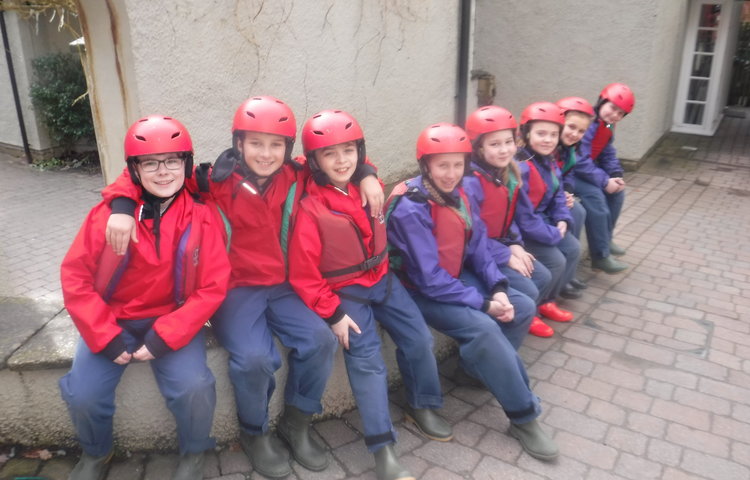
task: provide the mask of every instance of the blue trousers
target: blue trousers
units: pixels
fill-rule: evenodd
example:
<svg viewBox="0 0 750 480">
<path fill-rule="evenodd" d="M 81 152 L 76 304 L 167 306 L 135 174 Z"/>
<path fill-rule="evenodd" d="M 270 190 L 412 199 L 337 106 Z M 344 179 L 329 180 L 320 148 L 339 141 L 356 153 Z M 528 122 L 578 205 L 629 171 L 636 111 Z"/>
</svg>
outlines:
<svg viewBox="0 0 750 480">
<path fill-rule="evenodd" d="M 516 310 L 516 317 L 511 323 L 501 323 L 483 312 L 464 305 L 449 304 L 430 299 L 418 293 L 414 294 L 414 299 L 430 326 L 458 341 L 460 361 L 469 374 L 481 380 L 496 398 L 512 423 L 526 423 L 538 417 L 541 412 L 539 400 L 530 389 L 528 377 L 524 366 L 516 350 L 526 334 L 535 309 L 534 301 L 520 294 L 510 292 L 509 296 Z M 476 283 L 476 276 L 464 273 L 460 278 L 470 284 Z"/>
<path fill-rule="evenodd" d="M 391 422 L 388 403 L 387 370 L 381 354 L 381 344 L 375 321 L 379 322 L 392 338 L 397 348 L 396 359 L 406 387 L 408 403 L 415 408 L 438 408 L 442 406 L 442 395 L 437 366 L 433 351 L 433 337 L 418 308 L 395 275 L 391 273 L 369 288 L 354 284 L 340 289 L 342 308 L 361 329 L 361 334 L 349 331 L 349 350 L 344 350 L 344 358 L 351 387 L 362 419 L 366 445 L 372 453 L 384 446 L 395 441 L 396 435 Z"/>
<path fill-rule="evenodd" d="M 612 239 L 612 234 L 624 203 L 625 195 L 624 191 L 611 194 L 606 193 L 602 188 L 577 178 L 575 186 L 576 195 L 580 197 L 582 204 L 586 211 L 586 231 L 591 259 L 607 258 L 610 254 L 609 245 Z"/>
<path fill-rule="evenodd" d="M 531 278 L 525 277 L 515 270 L 506 265 L 499 268 L 501 272 L 508 278 L 510 287 L 526 295 L 539 305 L 543 299 L 547 298 L 548 292 L 551 285 L 552 276 L 548 268 L 537 260 L 533 260 L 534 269 Z"/>
<path fill-rule="evenodd" d="M 574 224 L 572 228 L 572 233 L 575 238 L 580 240 L 580 236 L 586 219 L 586 211 L 579 200 L 575 200 L 572 208 L 571 209 L 571 215 L 572 215 Z"/>
<path fill-rule="evenodd" d="M 331 371 L 337 342 L 328 325 L 307 307 L 287 283 L 273 286 L 238 287 L 231 290 L 212 320 L 214 331 L 220 343 L 229 353 L 229 376 L 233 385 L 239 421 L 242 430 L 252 435 L 257 435 L 268 431 L 268 404 L 275 388 L 274 372 L 283 364 L 272 335 L 278 336 L 284 346 L 290 349 L 288 356 L 289 371 L 284 396 L 285 402 L 307 413 L 318 413 L 322 411 L 321 398 Z"/>
<path fill-rule="evenodd" d="M 175 417 L 180 454 L 201 452 L 215 447 L 215 442 L 210 436 L 216 400 L 215 379 L 206 363 L 205 338 L 201 330 L 186 347 L 152 360 L 150 364 L 160 390 L 166 401 L 166 405 Z M 84 452 L 93 456 L 106 456 L 113 448 L 113 417 L 115 410 L 115 390 L 127 366 L 117 364 L 103 356 L 93 353 L 81 339 L 78 344 L 71 370 L 59 380 L 62 396 L 67 405 L 78 439 Z M 126 343 L 128 352 L 132 353 L 143 344 L 143 337 L 153 323 L 153 319 L 119 322 L 126 329 L 122 335 Z"/>
<path fill-rule="evenodd" d="M 557 245 L 548 245 L 530 240 L 526 241 L 526 249 L 535 256 L 538 261 L 545 265 L 552 275 L 551 284 L 546 296 L 540 303 L 544 303 L 555 300 L 564 286 L 574 278 L 580 257 L 580 243 L 569 230 Z"/>
</svg>

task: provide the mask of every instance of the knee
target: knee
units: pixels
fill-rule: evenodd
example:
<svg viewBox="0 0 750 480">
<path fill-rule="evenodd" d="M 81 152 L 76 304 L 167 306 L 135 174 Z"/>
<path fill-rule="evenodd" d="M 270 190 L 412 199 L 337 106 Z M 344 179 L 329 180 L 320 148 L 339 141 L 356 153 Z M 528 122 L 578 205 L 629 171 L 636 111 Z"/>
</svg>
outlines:
<svg viewBox="0 0 750 480">
<path fill-rule="evenodd" d="M 76 412 L 84 412 L 93 410 L 101 407 L 104 402 L 104 399 L 113 396 L 114 392 L 108 392 L 101 388 L 96 388 L 102 384 L 95 381 L 82 384 L 74 384 L 68 374 L 59 380 L 59 385 L 62 396 L 71 411 Z"/>
<path fill-rule="evenodd" d="M 231 369 L 246 375 L 273 375 L 276 370 L 280 368 L 281 360 L 276 360 L 270 352 L 234 352 L 230 358 L 230 365 Z"/>
</svg>

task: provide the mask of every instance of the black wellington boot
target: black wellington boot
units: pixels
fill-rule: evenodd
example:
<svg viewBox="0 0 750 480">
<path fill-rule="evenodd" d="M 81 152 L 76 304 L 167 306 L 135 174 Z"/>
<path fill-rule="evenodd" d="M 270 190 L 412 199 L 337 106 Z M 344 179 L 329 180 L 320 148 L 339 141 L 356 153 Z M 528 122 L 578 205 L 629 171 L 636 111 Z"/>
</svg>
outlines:
<svg viewBox="0 0 750 480">
<path fill-rule="evenodd" d="M 318 444 L 310 435 L 309 428 L 312 414 L 307 414 L 295 407 L 290 405 L 286 405 L 284 413 L 277 426 L 277 432 L 282 439 L 290 446 L 291 452 L 295 460 L 307 469 L 314 471 L 321 471 L 328 467 L 329 461 L 325 448 Z"/>
<path fill-rule="evenodd" d="M 273 478 L 282 478 L 288 476 L 292 471 L 289 461 L 289 453 L 279 439 L 271 435 L 269 431 L 261 435 L 249 435 L 243 431 L 240 435 L 240 442 L 243 449 L 252 464 L 254 470 L 265 476 Z"/>
</svg>

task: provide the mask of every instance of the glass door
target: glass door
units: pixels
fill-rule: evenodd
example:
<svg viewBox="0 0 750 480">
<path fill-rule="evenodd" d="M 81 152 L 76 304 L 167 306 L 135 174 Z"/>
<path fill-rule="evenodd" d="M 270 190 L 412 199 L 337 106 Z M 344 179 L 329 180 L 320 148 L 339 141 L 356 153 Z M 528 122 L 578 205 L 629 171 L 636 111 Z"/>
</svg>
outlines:
<svg viewBox="0 0 750 480">
<path fill-rule="evenodd" d="M 721 97 L 726 89 L 722 87 L 728 80 L 725 70 L 731 66 L 731 52 L 726 52 L 728 27 L 735 14 L 731 0 L 709 2 L 700 0 L 692 0 L 690 4 L 680 78 L 679 82 L 672 130 L 680 132 L 712 135 L 720 121 L 725 99 Z"/>
</svg>

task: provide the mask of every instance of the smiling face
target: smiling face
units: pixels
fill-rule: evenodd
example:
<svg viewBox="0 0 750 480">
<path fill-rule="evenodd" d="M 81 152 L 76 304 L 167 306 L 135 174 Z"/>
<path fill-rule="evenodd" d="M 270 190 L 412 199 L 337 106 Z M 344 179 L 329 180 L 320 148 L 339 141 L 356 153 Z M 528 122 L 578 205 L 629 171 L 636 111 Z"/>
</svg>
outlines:
<svg viewBox="0 0 750 480">
<path fill-rule="evenodd" d="M 465 165 L 465 153 L 442 153 L 429 156 L 427 160 L 427 170 L 430 177 L 438 189 L 444 193 L 451 193 L 458 185 L 463 177 Z"/>
<path fill-rule="evenodd" d="M 610 124 L 615 124 L 621 120 L 625 116 L 626 112 L 622 109 L 610 101 L 606 101 L 599 109 L 599 116 L 605 123 Z"/>
<path fill-rule="evenodd" d="M 322 148 L 315 152 L 315 158 L 320 168 L 328 177 L 332 184 L 341 189 L 345 189 L 357 166 L 358 156 L 357 143 L 352 141 Z"/>
<path fill-rule="evenodd" d="M 144 189 L 156 197 L 164 198 L 168 198 L 176 194 L 184 184 L 185 174 L 184 160 L 180 157 L 178 153 L 165 153 L 163 154 L 156 154 L 139 156 L 135 168 L 137 174 Z"/>
<path fill-rule="evenodd" d="M 516 141 L 512 130 L 508 129 L 491 132 L 486 134 L 482 138 L 479 153 L 482 159 L 490 165 L 497 168 L 506 168 L 515 155 L 517 150 Z"/>
<path fill-rule="evenodd" d="M 285 137 L 278 135 L 266 133 L 246 131 L 238 141 L 238 148 L 242 154 L 244 162 L 254 174 L 261 178 L 257 181 L 262 184 L 265 180 L 264 177 L 268 177 L 277 171 L 283 165 L 286 149 L 286 141 Z"/>
<path fill-rule="evenodd" d="M 528 143 L 531 149 L 541 155 L 551 155 L 558 144 L 560 132 L 560 125 L 556 123 L 543 121 L 535 121 L 531 123 L 528 138 Z"/>
<path fill-rule="evenodd" d="M 570 146 L 575 144 L 580 141 L 591 123 L 591 117 L 581 112 L 572 111 L 567 113 L 565 119 L 565 125 L 564 125 L 560 140 L 563 145 Z"/>
</svg>

